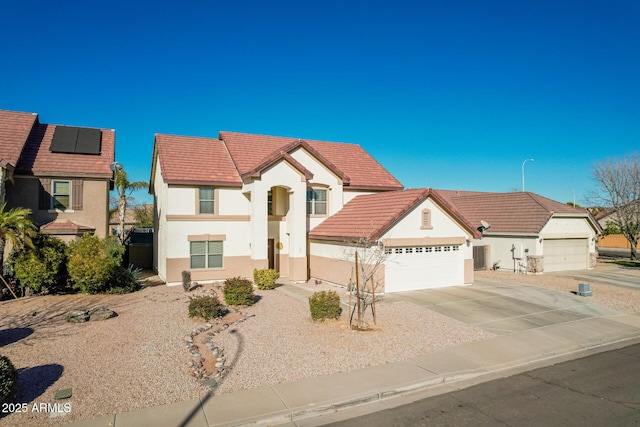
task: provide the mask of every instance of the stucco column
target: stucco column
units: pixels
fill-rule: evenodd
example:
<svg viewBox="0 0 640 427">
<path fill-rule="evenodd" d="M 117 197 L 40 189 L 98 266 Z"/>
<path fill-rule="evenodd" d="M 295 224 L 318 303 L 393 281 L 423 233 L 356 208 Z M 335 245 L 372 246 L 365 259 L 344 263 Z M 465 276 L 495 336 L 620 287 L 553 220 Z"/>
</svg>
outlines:
<svg viewBox="0 0 640 427">
<path fill-rule="evenodd" d="M 251 257 L 254 262 L 254 268 L 266 268 L 268 264 L 267 246 L 268 240 L 268 223 L 267 200 L 267 192 L 268 190 L 260 180 L 257 180 L 252 183 L 251 194 Z"/>
<path fill-rule="evenodd" d="M 290 211 L 287 216 L 288 220 L 288 228 L 290 235 L 290 276 L 292 280 L 300 281 L 307 280 L 307 226 L 306 203 L 306 183 L 303 181 L 297 183 L 290 191 Z"/>
</svg>

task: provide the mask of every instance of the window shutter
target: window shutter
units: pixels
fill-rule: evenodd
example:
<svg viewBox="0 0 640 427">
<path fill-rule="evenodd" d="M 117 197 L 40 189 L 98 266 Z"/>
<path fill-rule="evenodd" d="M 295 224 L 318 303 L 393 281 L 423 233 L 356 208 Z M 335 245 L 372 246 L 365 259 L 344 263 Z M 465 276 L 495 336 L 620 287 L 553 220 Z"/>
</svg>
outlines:
<svg viewBox="0 0 640 427">
<path fill-rule="evenodd" d="M 72 209 L 74 210 L 82 210 L 83 206 L 83 180 L 73 180 Z"/>
<path fill-rule="evenodd" d="M 39 198 L 39 210 L 49 210 L 51 206 L 50 207 L 50 203 L 51 179 L 47 178 L 40 179 Z"/>
</svg>

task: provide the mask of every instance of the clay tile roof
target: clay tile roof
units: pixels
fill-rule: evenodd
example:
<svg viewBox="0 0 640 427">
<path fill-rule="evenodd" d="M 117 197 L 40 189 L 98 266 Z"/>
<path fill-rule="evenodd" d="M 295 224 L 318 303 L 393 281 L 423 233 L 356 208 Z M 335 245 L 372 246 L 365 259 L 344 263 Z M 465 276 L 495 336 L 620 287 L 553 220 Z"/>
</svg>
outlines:
<svg viewBox="0 0 640 427">
<path fill-rule="evenodd" d="M 23 148 L 34 125 L 37 121 L 37 115 L 32 113 L 28 113 L 0 110 L 0 166 L 10 165 L 15 168 Z"/>
<path fill-rule="evenodd" d="M 226 145 L 240 174 L 244 175 L 254 170 L 268 157 L 281 150 L 290 153 L 299 147 L 305 148 L 321 162 L 343 180 L 344 184 L 356 189 L 387 190 L 398 190 L 404 187 L 359 145 L 342 143 L 307 140 L 292 138 L 238 133 L 234 132 L 220 132 L 219 137 Z"/>
<path fill-rule="evenodd" d="M 49 149 L 57 125 L 36 124 L 33 129 L 28 139 L 16 168 L 18 173 L 40 175 L 91 176 L 107 178 L 113 176 L 109 166 L 115 159 L 115 130 L 101 129 L 101 154 L 97 155 L 70 153 L 53 153 Z"/>
<path fill-rule="evenodd" d="M 297 170 L 304 174 L 306 179 L 310 181 L 313 177 L 313 174 L 306 168 L 292 157 L 288 152 L 281 150 L 277 151 L 279 152 L 274 153 L 266 158 L 262 163 L 257 166 L 252 170 L 246 173 L 242 174 L 242 178 L 249 177 L 257 178 L 261 176 L 262 171 L 279 162 L 282 160 L 284 160 L 291 164 Z"/>
<path fill-rule="evenodd" d="M 475 227 L 479 227 L 482 219 L 491 225 L 488 233 L 504 232 L 513 233 L 539 233 L 554 213 L 566 214 L 589 215 L 585 209 L 577 208 L 558 202 L 530 192 L 493 193 L 489 192 L 473 192 L 442 190 L 437 191 L 458 210 L 465 219 Z"/>
<path fill-rule="evenodd" d="M 234 164 L 223 142 L 218 139 L 158 134 L 155 137 L 155 149 L 160 160 L 161 172 L 165 182 L 169 184 L 200 184 L 242 186 L 242 181 Z"/>
<path fill-rule="evenodd" d="M 75 223 L 69 220 L 55 220 L 41 226 L 39 231 L 45 232 L 51 234 L 77 234 L 81 232 L 91 232 L 95 231 L 95 227 L 88 226 Z"/>
<path fill-rule="evenodd" d="M 362 239 L 373 241 L 378 239 L 395 224 L 420 203 L 428 197 L 432 198 L 473 234 L 478 233 L 471 226 L 458 216 L 455 210 L 434 190 L 427 188 L 413 189 L 363 195 L 356 197 L 346 204 L 341 210 L 318 225 L 309 234 L 309 238 L 324 240 L 350 241 Z"/>
</svg>

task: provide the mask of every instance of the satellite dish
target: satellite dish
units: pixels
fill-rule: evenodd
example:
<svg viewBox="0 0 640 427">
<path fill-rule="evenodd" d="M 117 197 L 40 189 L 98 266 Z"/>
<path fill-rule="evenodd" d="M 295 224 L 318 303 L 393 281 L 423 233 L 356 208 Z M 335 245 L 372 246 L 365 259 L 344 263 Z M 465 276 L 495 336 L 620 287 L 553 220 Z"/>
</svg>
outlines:
<svg viewBox="0 0 640 427">
<path fill-rule="evenodd" d="M 122 165 L 119 163 L 114 161 L 114 162 L 109 165 L 110 169 L 114 172 L 119 171 L 123 169 Z"/>
<path fill-rule="evenodd" d="M 481 220 L 481 225 L 484 230 L 488 229 L 492 226 L 486 222 L 487 221 Z"/>
</svg>

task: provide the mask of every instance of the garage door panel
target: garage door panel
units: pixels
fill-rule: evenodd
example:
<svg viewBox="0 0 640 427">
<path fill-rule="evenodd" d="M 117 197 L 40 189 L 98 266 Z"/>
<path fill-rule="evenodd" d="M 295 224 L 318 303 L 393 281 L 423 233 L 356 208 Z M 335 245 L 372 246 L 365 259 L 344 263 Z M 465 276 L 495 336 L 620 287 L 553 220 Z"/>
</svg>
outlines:
<svg viewBox="0 0 640 427">
<path fill-rule="evenodd" d="M 464 261 L 459 250 L 443 251 L 437 251 L 416 253 L 414 248 L 412 253 L 390 254 L 385 263 L 385 293 L 451 286 L 463 284 Z"/>
<path fill-rule="evenodd" d="M 550 240 L 548 239 L 543 242 L 544 266 L 544 272 L 586 269 L 588 268 L 588 239 L 556 239 Z"/>
</svg>

